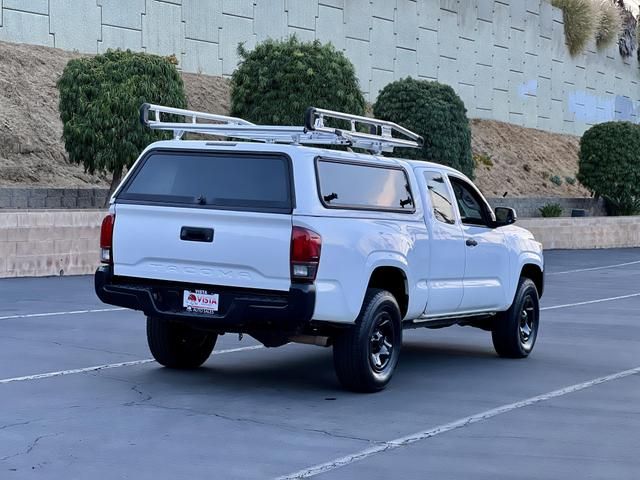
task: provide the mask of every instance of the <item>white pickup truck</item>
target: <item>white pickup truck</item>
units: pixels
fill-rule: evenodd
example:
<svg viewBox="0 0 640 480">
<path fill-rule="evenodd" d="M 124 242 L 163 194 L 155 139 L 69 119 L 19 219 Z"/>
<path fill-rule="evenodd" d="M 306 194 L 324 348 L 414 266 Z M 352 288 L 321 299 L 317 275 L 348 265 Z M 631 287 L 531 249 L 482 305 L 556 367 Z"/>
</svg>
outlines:
<svg viewBox="0 0 640 480">
<path fill-rule="evenodd" d="M 173 130 L 176 139 L 151 144 L 141 155 L 115 192 L 101 230 L 101 266 L 95 274 L 95 292 L 106 303 L 143 311 L 147 317 L 148 347 L 159 364 L 174 368 L 196 368 L 206 361 L 221 333 L 247 333 L 270 348 L 295 341 L 333 347 L 335 369 L 342 386 L 357 391 L 376 391 L 386 387 L 397 365 L 402 344 L 402 330 L 407 328 L 467 325 L 491 331 L 494 346 L 500 357 L 527 357 L 536 342 L 539 320 L 539 300 L 544 288 L 542 245 L 528 231 L 513 225 L 517 217 L 512 209 L 496 208 L 494 213 L 473 183 L 460 172 L 435 163 L 401 160 L 380 155 L 396 147 L 419 147 L 423 139 L 395 124 L 316 109 L 308 110 L 305 127 L 263 127 L 235 118 L 144 104 L 141 110 L 142 121 L 151 128 Z M 217 135 L 232 140 L 198 141 L 180 139 L 185 132 Z M 325 126 L 331 120 L 349 125 L 343 130 Z M 344 145 L 346 149 L 312 147 L 307 144 Z M 353 153 L 349 147 L 370 150 L 371 154 Z"/>
</svg>

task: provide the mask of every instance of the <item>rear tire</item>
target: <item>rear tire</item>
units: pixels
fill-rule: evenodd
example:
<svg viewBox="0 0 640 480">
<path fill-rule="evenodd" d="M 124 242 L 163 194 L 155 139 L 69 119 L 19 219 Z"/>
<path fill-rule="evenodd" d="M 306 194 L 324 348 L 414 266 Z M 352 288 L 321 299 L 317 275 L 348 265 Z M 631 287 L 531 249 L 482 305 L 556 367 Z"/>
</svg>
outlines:
<svg viewBox="0 0 640 480">
<path fill-rule="evenodd" d="M 191 369 L 199 367 L 209 358 L 217 340 L 217 334 L 203 332 L 184 325 L 167 321 L 152 317 L 147 317 L 147 336 L 149 348 L 155 360 L 165 367 L 177 369 Z"/>
<path fill-rule="evenodd" d="M 492 328 L 492 338 L 494 347 L 499 356 L 509 358 L 526 358 L 531 352 L 536 342 L 539 326 L 539 298 L 535 283 L 530 279 L 521 277 L 518 286 L 512 305 L 508 310 L 497 315 Z"/>
<path fill-rule="evenodd" d="M 350 390 L 358 392 L 375 392 L 384 389 L 391 379 L 398 362 L 402 341 L 401 313 L 397 302 L 393 295 L 387 291 L 378 289 L 368 289 L 363 304 L 362 310 L 354 325 L 335 338 L 333 347 L 334 365 L 338 379 L 342 386 Z"/>
</svg>

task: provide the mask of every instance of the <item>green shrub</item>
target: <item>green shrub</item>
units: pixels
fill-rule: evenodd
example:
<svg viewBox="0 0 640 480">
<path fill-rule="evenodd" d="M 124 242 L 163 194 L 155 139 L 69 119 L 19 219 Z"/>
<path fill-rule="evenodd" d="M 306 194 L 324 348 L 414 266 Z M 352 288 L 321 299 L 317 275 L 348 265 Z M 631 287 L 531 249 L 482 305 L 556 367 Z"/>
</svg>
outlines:
<svg viewBox="0 0 640 480">
<path fill-rule="evenodd" d="M 433 161 L 455 168 L 473 178 L 474 164 L 471 147 L 471 133 L 464 103 L 450 86 L 428 81 L 407 78 L 387 84 L 380 93 L 372 109 L 376 118 L 392 121 L 414 131 L 424 137 L 424 147 L 420 149 L 396 149 L 394 154 L 400 157 Z"/>
<path fill-rule="evenodd" d="M 629 122 L 606 122 L 591 127 L 582 137 L 580 143 L 578 180 L 587 188 L 597 195 L 606 199 L 613 209 L 614 214 L 623 215 L 635 214 L 640 212 L 640 126 Z"/>
<path fill-rule="evenodd" d="M 557 175 L 554 175 L 550 177 L 550 181 L 555 184 L 555 185 L 560 186 L 562 185 L 563 181 L 561 177 Z"/>
<path fill-rule="evenodd" d="M 565 176 L 565 182 L 570 185 L 574 185 L 576 183 L 576 179 L 575 177 Z"/>
<path fill-rule="evenodd" d="M 562 213 L 562 208 L 560 204 L 556 203 L 549 203 L 538 209 L 542 217 L 560 217 Z"/>
<path fill-rule="evenodd" d="M 576 55 L 584 51 L 589 41 L 595 34 L 597 21 L 595 9 L 592 0 L 551 0 L 553 6 L 560 8 L 563 12 L 564 27 L 566 39 L 569 49 L 571 55 Z"/>
<path fill-rule="evenodd" d="M 623 18 L 621 9 L 610 0 L 594 0 L 594 6 L 596 13 L 596 43 L 598 48 L 606 48 L 618 40 L 622 31 L 622 26 Z"/>
<path fill-rule="evenodd" d="M 300 42 L 294 36 L 284 41 L 270 39 L 258 45 L 253 51 L 249 52 L 240 45 L 238 49 L 241 61 L 231 79 L 231 114 L 259 124 L 282 125 L 303 125 L 305 109 L 310 106 L 340 111 L 360 115 L 365 114 L 365 100 L 360 90 L 353 64 L 330 44 L 323 45 L 319 41 L 309 42 Z"/>
<path fill-rule="evenodd" d="M 60 92 L 59 109 L 63 127 L 63 139 L 71 162 L 84 165 L 87 172 L 109 172 L 113 174 L 111 188 L 112 192 L 119 182 L 124 170 L 130 166 L 148 144 L 162 138 L 170 138 L 170 133 L 153 131 L 141 125 L 139 118 L 139 109 L 142 103 L 146 102 L 182 108 L 187 107 L 182 79 L 174 65 L 167 58 L 141 53 L 134 53 L 130 51 L 110 50 L 104 54 L 70 60 L 57 83 Z"/>
</svg>

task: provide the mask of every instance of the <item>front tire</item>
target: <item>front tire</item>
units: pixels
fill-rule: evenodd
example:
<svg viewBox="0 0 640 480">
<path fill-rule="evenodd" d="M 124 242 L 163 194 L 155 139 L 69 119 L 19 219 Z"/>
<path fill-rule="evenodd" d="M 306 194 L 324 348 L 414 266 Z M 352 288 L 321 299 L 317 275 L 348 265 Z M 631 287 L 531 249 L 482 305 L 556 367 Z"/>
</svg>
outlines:
<svg viewBox="0 0 640 480">
<path fill-rule="evenodd" d="M 361 312 L 354 325 L 335 338 L 333 350 L 334 366 L 338 379 L 342 386 L 350 390 L 360 392 L 375 392 L 384 389 L 391 379 L 398 362 L 402 341 L 401 313 L 397 302 L 393 295 L 387 291 L 378 289 L 368 289 L 366 294 Z"/>
<path fill-rule="evenodd" d="M 185 325 L 171 322 L 152 317 L 147 317 L 147 336 L 149 348 L 155 360 L 165 367 L 177 369 L 192 369 L 200 366 L 209 358 L 217 340 L 217 334 L 199 331 Z"/>
<path fill-rule="evenodd" d="M 532 279 L 521 277 L 512 305 L 508 310 L 497 315 L 492 330 L 492 338 L 494 347 L 499 356 L 509 358 L 526 358 L 531 352 L 536 342 L 539 326 L 539 299 L 537 289 Z"/>
</svg>

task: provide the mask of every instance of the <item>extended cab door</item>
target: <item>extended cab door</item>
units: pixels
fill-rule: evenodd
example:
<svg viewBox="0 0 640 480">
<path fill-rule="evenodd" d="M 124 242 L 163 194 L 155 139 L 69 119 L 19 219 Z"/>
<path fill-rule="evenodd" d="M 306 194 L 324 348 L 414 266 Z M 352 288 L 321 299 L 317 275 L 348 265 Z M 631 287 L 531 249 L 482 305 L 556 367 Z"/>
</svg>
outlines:
<svg viewBox="0 0 640 480">
<path fill-rule="evenodd" d="M 499 228 L 492 228 L 492 216 L 490 208 L 478 190 L 470 183 L 461 177 L 450 174 L 449 179 L 453 189 L 463 231 L 466 254 L 465 258 L 464 289 L 463 297 L 460 307 L 460 312 L 484 311 L 501 308 L 510 302 L 505 298 L 509 285 L 509 257 L 504 235 Z"/>
<path fill-rule="evenodd" d="M 429 294 L 425 312 L 428 317 L 449 314 L 454 314 L 458 309 L 463 297 L 463 281 L 465 265 L 465 250 L 463 234 L 461 225 L 454 212 L 453 197 L 446 176 L 441 171 L 424 169 L 419 171 L 417 177 L 421 183 L 425 204 L 425 216 L 430 235 L 431 249 L 427 273 Z"/>
</svg>

